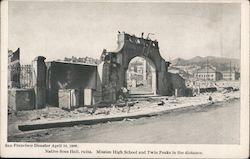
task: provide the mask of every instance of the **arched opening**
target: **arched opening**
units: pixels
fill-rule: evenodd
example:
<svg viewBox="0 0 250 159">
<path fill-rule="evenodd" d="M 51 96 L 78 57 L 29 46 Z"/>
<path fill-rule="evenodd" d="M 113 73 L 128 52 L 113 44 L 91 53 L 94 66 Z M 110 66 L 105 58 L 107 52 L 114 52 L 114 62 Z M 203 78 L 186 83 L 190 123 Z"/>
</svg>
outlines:
<svg viewBox="0 0 250 159">
<path fill-rule="evenodd" d="M 129 89 L 129 94 L 150 94 L 155 95 L 156 93 L 156 68 L 154 64 L 149 58 L 145 57 L 141 57 L 137 56 L 132 59 L 131 60 L 129 63 L 128 68 L 126 72 L 126 84 L 128 91 Z"/>
</svg>

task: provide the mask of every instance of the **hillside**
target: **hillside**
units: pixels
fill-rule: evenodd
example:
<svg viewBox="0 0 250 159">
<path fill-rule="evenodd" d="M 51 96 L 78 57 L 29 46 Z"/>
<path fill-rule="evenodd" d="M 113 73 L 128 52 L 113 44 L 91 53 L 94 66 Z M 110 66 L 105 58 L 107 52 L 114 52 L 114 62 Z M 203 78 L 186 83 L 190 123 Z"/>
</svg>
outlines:
<svg viewBox="0 0 250 159">
<path fill-rule="evenodd" d="M 196 57 L 186 60 L 181 58 L 173 59 L 175 60 L 171 61 L 171 66 L 181 66 L 196 65 L 201 67 L 207 64 L 214 66 L 218 71 L 222 71 L 229 70 L 230 68 L 230 61 L 231 63 L 231 67 L 232 69 L 235 68 L 238 70 L 240 67 L 240 59 L 229 58 L 219 57 L 210 56 L 204 57 L 196 56 Z"/>
</svg>

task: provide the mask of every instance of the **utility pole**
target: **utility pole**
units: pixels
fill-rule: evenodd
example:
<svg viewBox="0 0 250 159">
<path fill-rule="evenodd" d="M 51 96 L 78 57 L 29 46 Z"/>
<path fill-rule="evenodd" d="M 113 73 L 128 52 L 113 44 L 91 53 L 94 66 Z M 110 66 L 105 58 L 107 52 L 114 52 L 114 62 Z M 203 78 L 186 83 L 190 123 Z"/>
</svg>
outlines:
<svg viewBox="0 0 250 159">
<path fill-rule="evenodd" d="M 231 70 L 232 72 L 231 67 L 231 59 L 230 61 L 230 82 L 232 80 L 231 75 Z"/>
<path fill-rule="evenodd" d="M 208 56 L 207 58 L 206 71 L 207 71 L 206 74 L 206 78 L 205 76 L 206 82 L 206 87 L 208 87 L 208 80 L 207 82 L 208 78 Z"/>
<path fill-rule="evenodd" d="M 207 75 L 208 75 L 208 56 L 207 58 L 206 65 Z M 207 76 L 206 76 L 206 77 L 207 77 Z"/>
</svg>

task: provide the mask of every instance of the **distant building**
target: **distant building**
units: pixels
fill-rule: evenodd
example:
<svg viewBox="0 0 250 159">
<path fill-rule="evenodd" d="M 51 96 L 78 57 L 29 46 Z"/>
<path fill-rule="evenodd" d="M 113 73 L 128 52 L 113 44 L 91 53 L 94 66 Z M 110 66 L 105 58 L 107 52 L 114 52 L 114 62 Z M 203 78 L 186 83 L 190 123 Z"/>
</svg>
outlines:
<svg viewBox="0 0 250 159">
<path fill-rule="evenodd" d="M 222 78 L 222 74 L 220 72 L 216 71 L 216 69 L 212 67 L 208 66 L 204 66 L 206 67 L 199 69 L 194 73 L 194 77 L 197 79 L 204 80 L 210 80 L 214 81 L 221 80 Z"/>
<path fill-rule="evenodd" d="M 147 86 L 152 85 L 152 72 L 149 65 L 150 65 L 145 59 L 141 58 L 137 58 L 136 61 L 131 61 L 128 67 L 127 74 L 127 82 L 128 86 L 133 87 L 137 87 L 139 85 Z"/>
<path fill-rule="evenodd" d="M 169 67 L 168 72 L 175 74 L 179 74 L 180 73 L 180 69 L 175 67 Z"/>
<path fill-rule="evenodd" d="M 140 61 L 140 59 L 134 62 L 131 62 L 128 69 L 127 76 L 128 81 L 127 81 L 129 86 L 136 87 L 136 85 L 137 85 L 143 82 L 143 69 L 146 69 L 143 66 L 143 61 Z"/>
<path fill-rule="evenodd" d="M 73 63 L 77 63 L 92 64 L 96 64 L 97 65 L 101 63 L 101 61 L 100 60 L 89 57 L 80 57 L 78 58 L 73 56 L 70 58 L 66 57 L 65 56 L 64 61 Z"/>
<path fill-rule="evenodd" d="M 187 68 L 183 68 L 181 69 L 177 67 L 169 67 L 168 70 L 168 72 L 175 74 L 179 74 L 182 78 L 186 79 L 190 79 L 191 75 L 191 74 L 188 73 L 188 69 Z"/>
<path fill-rule="evenodd" d="M 228 70 L 230 71 L 223 71 L 222 74 L 222 78 L 225 80 L 239 80 L 240 76 L 240 73 L 234 70 L 232 71 Z"/>
</svg>

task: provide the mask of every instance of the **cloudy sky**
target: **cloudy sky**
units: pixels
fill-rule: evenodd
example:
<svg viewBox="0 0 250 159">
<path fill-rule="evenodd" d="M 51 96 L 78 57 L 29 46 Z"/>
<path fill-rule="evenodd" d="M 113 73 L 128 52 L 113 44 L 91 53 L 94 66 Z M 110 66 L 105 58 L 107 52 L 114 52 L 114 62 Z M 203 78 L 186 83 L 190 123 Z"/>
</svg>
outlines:
<svg viewBox="0 0 250 159">
<path fill-rule="evenodd" d="M 15 50 L 19 47 L 21 50 L 21 63 L 30 63 L 32 59 L 39 55 L 45 56 L 48 60 L 61 59 L 72 56 L 81 57 L 89 56 L 95 58 L 99 58 L 101 53 L 104 48 L 111 51 L 116 49 L 117 31 L 123 31 L 140 36 L 143 31 L 145 36 L 149 33 L 155 33 L 151 38 L 159 41 L 160 52 L 163 58 L 167 60 L 179 57 L 187 59 L 196 56 L 219 56 L 236 58 L 240 58 L 240 6 L 237 2 L 233 4 L 227 3 L 152 3 L 142 2 L 138 3 L 132 2 L 128 3 L 94 2 L 50 2 L 26 2 L 10 1 L 8 10 L 9 14 L 9 49 Z"/>
</svg>

